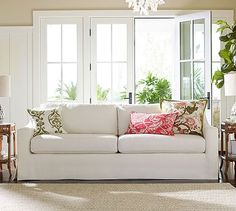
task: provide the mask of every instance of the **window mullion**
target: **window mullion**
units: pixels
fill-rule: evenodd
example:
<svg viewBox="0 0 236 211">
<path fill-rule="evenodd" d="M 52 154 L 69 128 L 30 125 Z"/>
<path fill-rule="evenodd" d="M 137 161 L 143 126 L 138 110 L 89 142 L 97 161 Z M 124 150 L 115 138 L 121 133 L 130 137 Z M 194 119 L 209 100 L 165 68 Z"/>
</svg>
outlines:
<svg viewBox="0 0 236 211">
<path fill-rule="evenodd" d="M 77 22 L 76 26 L 77 30 L 76 28 L 77 37 L 76 35 L 77 39 L 77 58 L 76 56 L 77 60 L 76 62 L 77 66 L 77 69 L 76 67 L 77 71 L 77 77 L 76 88 L 77 96 L 76 100 L 82 100 L 83 103 L 84 101 L 84 99 L 80 99 L 81 95 L 80 97 L 80 92 L 78 87 L 79 81 L 79 75 L 80 77 L 79 69 L 80 71 L 79 64 L 80 66 L 79 62 L 79 58 L 81 55 L 79 53 L 79 46 L 80 48 L 79 43 L 80 45 L 79 40 L 79 26 Z M 82 80 L 81 81 L 82 83 Z"/>
<path fill-rule="evenodd" d="M 113 24 L 111 24 L 111 59 L 110 57 L 111 65 L 111 102 L 113 102 L 113 44 L 112 46 L 113 40 Z"/>
<path fill-rule="evenodd" d="M 60 97 L 62 102 L 63 98 L 63 31 L 62 27 L 63 29 L 63 24 L 61 24 L 61 96 Z"/>
<path fill-rule="evenodd" d="M 192 93 L 192 101 L 194 98 L 194 22 L 195 21 L 191 20 L 191 31 L 190 38 L 191 54 L 191 77 L 192 75 L 191 80 L 192 88 L 191 93 L 192 91 L 191 95 Z"/>
</svg>

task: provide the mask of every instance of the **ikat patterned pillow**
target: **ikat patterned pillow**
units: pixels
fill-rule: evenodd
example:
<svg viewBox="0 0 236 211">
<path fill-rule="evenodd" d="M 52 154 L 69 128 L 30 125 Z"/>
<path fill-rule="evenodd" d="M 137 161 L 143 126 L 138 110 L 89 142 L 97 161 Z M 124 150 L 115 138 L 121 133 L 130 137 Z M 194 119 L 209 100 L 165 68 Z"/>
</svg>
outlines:
<svg viewBox="0 0 236 211">
<path fill-rule="evenodd" d="M 46 134 L 65 133 L 67 132 L 63 129 L 63 122 L 61 117 L 61 113 L 59 109 L 43 110 L 26 109 L 32 118 L 34 125 L 34 133 L 33 137 L 40 135 Z"/>
<path fill-rule="evenodd" d="M 203 135 L 203 124 L 205 108 L 206 108 L 207 100 L 189 101 L 181 101 L 163 100 L 161 103 L 161 108 L 163 112 L 178 112 L 178 115 L 175 121 L 173 130 L 175 134 L 182 134 Z"/>
</svg>

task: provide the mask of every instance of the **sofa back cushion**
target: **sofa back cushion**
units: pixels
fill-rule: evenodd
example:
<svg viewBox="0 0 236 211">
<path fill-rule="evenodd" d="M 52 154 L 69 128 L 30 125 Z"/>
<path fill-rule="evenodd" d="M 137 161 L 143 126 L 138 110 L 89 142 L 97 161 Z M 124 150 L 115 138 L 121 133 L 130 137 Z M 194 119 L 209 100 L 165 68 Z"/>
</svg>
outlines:
<svg viewBox="0 0 236 211">
<path fill-rule="evenodd" d="M 159 104 L 151 104 L 147 105 L 126 105 L 118 106 L 118 134 L 120 135 L 124 135 L 127 131 L 130 121 L 130 116 L 131 112 L 146 113 L 161 113 L 161 110 Z"/>
<path fill-rule="evenodd" d="M 79 133 L 82 134 L 110 134 L 117 135 L 117 109 L 115 105 L 100 105 L 80 104 L 72 104 L 68 105 L 62 105 L 62 111 L 61 113 L 64 126 L 64 128 L 68 133 L 75 134 Z"/>
</svg>

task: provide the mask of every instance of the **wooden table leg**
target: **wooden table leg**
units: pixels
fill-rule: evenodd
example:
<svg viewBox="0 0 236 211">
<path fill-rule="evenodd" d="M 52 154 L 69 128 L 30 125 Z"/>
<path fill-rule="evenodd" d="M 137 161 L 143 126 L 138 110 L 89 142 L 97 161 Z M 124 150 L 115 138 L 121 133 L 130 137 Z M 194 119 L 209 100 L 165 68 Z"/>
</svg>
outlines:
<svg viewBox="0 0 236 211">
<path fill-rule="evenodd" d="M 2 144 L 3 136 L 0 136 L 0 153 L 2 150 Z"/>
<path fill-rule="evenodd" d="M 226 131 L 225 136 L 225 164 L 226 162 L 225 174 L 227 174 L 229 166 L 228 155 L 228 147 L 229 135 Z"/>
<path fill-rule="evenodd" d="M 8 162 L 7 167 L 8 165 L 9 175 L 10 175 L 9 178 L 10 181 L 12 176 L 11 169 L 11 135 L 9 135 L 11 134 L 7 135 L 8 151 Z"/>
<path fill-rule="evenodd" d="M 16 158 L 16 135 L 16 134 L 14 131 L 13 136 L 13 144 L 14 150 L 13 148 L 14 158 Z M 16 171 L 16 159 L 14 161 L 14 166 Z"/>
<path fill-rule="evenodd" d="M 3 181 L 3 171 L 1 169 L 0 174 L 0 180 Z M 1 165 L 2 165 L 2 164 L 1 163 Z"/>
<path fill-rule="evenodd" d="M 222 130 L 221 133 L 221 154 L 223 157 L 223 153 L 225 152 L 223 152 L 224 148 L 223 144 L 224 142 L 224 134 Z"/>
<path fill-rule="evenodd" d="M 4 136 L 0 135 L 0 158 L 2 155 L 2 145 L 3 137 Z M 2 171 L 2 162 L 0 165 L 0 171 Z"/>
<path fill-rule="evenodd" d="M 220 168 L 220 172 L 223 166 L 223 159 L 221 157 Z"/>
<path fill-rule="evenodd" d="M 220 152 L 222 153 L 220 153 L 222 157 L 224 154 L 224 150 L 223 152 L 224 147 L 223 142 L 224 144 L 224 134 L 222 130 L 221 133 L 221 151 Z M 221 158 L 220 169 L 221 170 L 223 166 L 223 158 Z"/>
</svg>

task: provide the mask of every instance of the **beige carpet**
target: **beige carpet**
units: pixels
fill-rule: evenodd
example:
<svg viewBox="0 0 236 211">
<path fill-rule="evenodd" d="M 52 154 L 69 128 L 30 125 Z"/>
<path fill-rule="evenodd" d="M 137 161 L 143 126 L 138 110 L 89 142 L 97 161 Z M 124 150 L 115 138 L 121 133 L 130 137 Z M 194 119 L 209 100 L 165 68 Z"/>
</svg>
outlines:
<svg viewBox="0 0 236 211">
<path fill-rule="evenodd" d="M 87 184 L 83 183 L 67 184 L 36 184 L 32 183 L 26 184 L 0 184 L 0 211 L 39 211 L 66 210 L 70 211 L 79 210 L 120 211 L 133 210 L 137 211 L 162 210 L 205 210 L 236 210 L 236 189 L 229 184 L 225 184 L 205 183 L 201 184 L 197 183 L 193 184 L 115 184 Z"/>
</svg>

